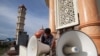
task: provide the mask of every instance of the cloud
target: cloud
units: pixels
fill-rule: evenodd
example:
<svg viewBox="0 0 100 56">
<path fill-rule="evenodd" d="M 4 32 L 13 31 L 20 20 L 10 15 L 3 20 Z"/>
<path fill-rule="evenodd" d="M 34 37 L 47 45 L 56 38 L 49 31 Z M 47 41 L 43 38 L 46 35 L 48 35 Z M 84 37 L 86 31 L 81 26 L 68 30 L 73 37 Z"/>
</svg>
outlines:
<svg viewBox="0 0 100 56">
<path fill-rule="evenodd" d="M 7 7 L 3 5 L 0 5 L 0 27 L 1 25 L 0 29 L 0 33 L 1 33 L 8 36 L 8 37 L 12 37 L 16 34 L 14 34 L 15 29 L 16 15 L 17 15 L 15 10 L 10 8 L 11 7 Z"/>
<path fill-rule="evenodd" d="M 17 11 L 13 8 L 12 8 L 5 6 L 0 6 L 0 16 L 5 17 L 1 19 L 0 20 L 4 20 L 10 22 L 8 23 L 13 24 L 16 20 L 17 16 L 15 15 L 17 15 Z"/>
<path fill-rule="evenodd" d="M 0 33 L 4 34 L 10 37 L 14 37 L 15 36 L 16 28 L 17 18 L 18 14 L 17 10 L 18 12 L 18 9 L 15 9 L 13 6 L 12 8 L 5 6 L 1 6 L 0 4 L 0 27 L 1 25 L 0 29 Z M 48 27 L 48 21 L 47 16 L 43 17 L 40 18 L 39 16 L 35 16 L 34 13 L 34 11 L 31 15 L 28 11 L 26 14 L 25 27 L 24 26 L 26 33 L 27 31 L 30 36 L 31 36 L 38 30 L 42 27 L 42 24 L 44 27 Z"/>
<path fill-rule="evenodd" d="M 30 36 L 31 36 L 37 31 L 40 29 L 41 29 L 42 26 L 47 27 L 48 27 L 48 19 L 46 17 L 44 18 L 37 17 L 29 14 L 26 15 L 25 26 L 25 30 L 29 32 Z"/>
</svg>

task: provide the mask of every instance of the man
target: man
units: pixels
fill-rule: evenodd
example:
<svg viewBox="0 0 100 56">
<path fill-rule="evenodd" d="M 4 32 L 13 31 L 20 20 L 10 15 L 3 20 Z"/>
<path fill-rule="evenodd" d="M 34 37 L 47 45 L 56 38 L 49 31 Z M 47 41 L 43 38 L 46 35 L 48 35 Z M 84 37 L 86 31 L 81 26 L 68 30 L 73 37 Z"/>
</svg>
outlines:
<svg viewBox="0 0 100 56">
<path fill-rule="evenodd" d="M 46 28 L 44 31 L 44 33 L 41 38 L 41 42 L 48 45 L 52 48 L 53 48 L 53 34 L 52 36 L 50 28 Z"/>
<path fill-rule="evenodd" d="M 55 47 L 56 43 L 52 34 L 51 35 L 51 31 L 50 28 L 46 28 L 44 31 L 44 33 L 41 38 L 41 42 L 50 46 L 51 48 L 51 49 L 50 53 L 46 54 L 47 56 L 49 54 L 51 56 L 56 56 L 55 49 Z"/>
</svg>

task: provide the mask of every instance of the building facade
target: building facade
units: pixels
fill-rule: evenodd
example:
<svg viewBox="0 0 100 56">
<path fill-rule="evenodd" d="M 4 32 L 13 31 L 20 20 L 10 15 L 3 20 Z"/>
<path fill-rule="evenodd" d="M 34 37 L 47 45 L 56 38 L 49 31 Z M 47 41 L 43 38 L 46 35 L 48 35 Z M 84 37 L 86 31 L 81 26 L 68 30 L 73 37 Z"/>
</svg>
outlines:
<svg viewBox="0 0 100 56">
<path fill-rule="evenodd" d="M 61 30 L 56 30 L 56 27 L 55 26 L 57 25 L 55 19 L 55 14 L 56 8 L 55 10 L 56 6 L 55 8 L 56 4 L 54 4 L 58 2 L 55 2 L 55 0 L 45 0 L 47 5 L 49 8 L 49 27 L 51 28 L 52 34 L 56 35 L 55 36 L 59 34 L 60 35 L 68 30 L 79 30 L 85 33 L 91 37 L 95 44 L 97 48 L 99 56 L 100 56 L 100 20 L 99 13 L 97 5 L 97 0 L 77 0 L 77 8 L 76 6 L 77 10 L 77 15 L 79 20 L 79 24 L 76 25 L 78 26 L 73 26 L 65 28 L 59 29 Z M 64 8 L 68 6 L 66 5 L 72 6 L 72 4 L 67 4 L 68 1 L 69 3 L 69 1 L 74 3 L 73 0 L 57 0 L 60 4 L 61 2 L 63 6 L 62 5 L 62 9 L 66 12 L 67 11 L 69 11 Z"/>
</svg>

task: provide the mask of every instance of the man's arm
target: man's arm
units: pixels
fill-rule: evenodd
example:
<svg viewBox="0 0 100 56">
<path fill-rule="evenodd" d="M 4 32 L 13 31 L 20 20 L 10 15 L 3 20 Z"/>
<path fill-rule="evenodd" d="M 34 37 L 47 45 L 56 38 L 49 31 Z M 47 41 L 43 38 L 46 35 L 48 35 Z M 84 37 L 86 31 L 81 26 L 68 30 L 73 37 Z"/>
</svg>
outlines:
<svg viewBox="0 0 100 56">
<path fill-rule="evenodd" d="M 55 39 L 53 37 L 51 44 L 51 48 L 54 48 L 55 46 Z"/>
</svg>

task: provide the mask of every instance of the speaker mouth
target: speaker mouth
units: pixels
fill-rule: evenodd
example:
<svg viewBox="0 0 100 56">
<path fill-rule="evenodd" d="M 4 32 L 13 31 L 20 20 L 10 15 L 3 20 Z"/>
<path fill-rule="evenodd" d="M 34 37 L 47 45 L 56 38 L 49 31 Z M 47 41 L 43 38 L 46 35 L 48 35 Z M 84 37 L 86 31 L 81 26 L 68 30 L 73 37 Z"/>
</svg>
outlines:
<svg viewBox="0 0 100 56">
<path fill-rule="evenodd" d="M 62 50 L 65 55 L 75 54 L 79 53 L 79 48 L 75 46 L 65 45 L 64 46 Z"/>
</svg>

